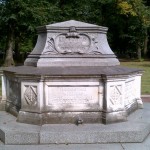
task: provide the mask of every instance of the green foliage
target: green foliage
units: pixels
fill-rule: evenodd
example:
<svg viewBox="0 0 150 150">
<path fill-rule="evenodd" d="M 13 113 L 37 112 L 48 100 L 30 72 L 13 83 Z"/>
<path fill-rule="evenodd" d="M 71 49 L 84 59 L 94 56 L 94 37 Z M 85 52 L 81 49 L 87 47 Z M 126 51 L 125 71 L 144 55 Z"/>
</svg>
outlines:
<svg viewBox="0 0 150 150">
<path fill-rule="evenodd" d="M 128 27 L 128 33 L 126 33 L 124 37 L 130 38 L 129 39 L 130 43 L 135 46 L 132 46 L 137 49 L 138 57 L 140 60 L 142 51 L 144 55 L 146 55 L 148 50 L 148 39 L 149 35 L 148 34 L 148 30 L 150 27 L 150 7 L 147 5 L 146 5 L 148 1 L 138 0 L 118 0 L 118 8 L 120 9 L 120 13 L 128 17 L 129 22 Z"/>
<path fill-rule="evenodd" d="M 66 0 L 29 0 L 1 0 L 0 3 L 0 49 L 1 51 L 5 49 L 8 41 L 8 34 L 10 33 L 10 29 L 13 29 L 15 34 L 14 39 L 15 42 L 13 50 L 16 52 L 20 51 L 24 52 L 26 51 L 28 52 L 32 50 L 36 40 L 36 27 L 46 24 L 68 20 L 72 19 L 82 21 L 96 24 L 109 27 L 108 38 L 111 47 L 115 52 L 119 53 L 123 53 L 123 55 L 127 55 L 127 53 L 137 52 L 137 43 L 139 44 L 142 50 L 144 40 L 146 35 L 146 30 L 149 36 L 150 20 L 150 4 L 148 0 Z"/>
<path fill-rule="evenodd" d="M 133 16 L 137 16 L 137 14 L 134 10 L 132 5 L 126 1 L 123 1 L 119 0 L 118 3 L 118 8 L 120 8 L 121 15 L 122 14 L 128 15 L 129 14 Z"/>
<path fill-rule="evenodd" d="M 10 47 L 7 46 L 10 41 L 11 40 L 12 42 L 11 51 L 15 51 L 18 54 L 20 50 L 25 49 L 19 47 L 23 44 L 26 39 L 30 39 L 31 40 L 34 36 L 36 32 L 36 27 L 47 23 L 52 19 L 53 20 L 56 15 L 57 14 L 53 15 L 56 11 L 54 4 L 53 5 L 47 0 L 12 0 L 2 0 L 0 4 L 0 32 L 2 33 L 1 38 L 3 42 L 4 40 L 5 46 L 0 40 L 0 48 L 5 49 L 5 47 L 7 52 L 6 55 L 10 54 L 10 52 L 8 54 L 8 49 L 10 50 Z M 10 39 L 10 37 L 14 37 L 12 38 Z"/>
</svg>

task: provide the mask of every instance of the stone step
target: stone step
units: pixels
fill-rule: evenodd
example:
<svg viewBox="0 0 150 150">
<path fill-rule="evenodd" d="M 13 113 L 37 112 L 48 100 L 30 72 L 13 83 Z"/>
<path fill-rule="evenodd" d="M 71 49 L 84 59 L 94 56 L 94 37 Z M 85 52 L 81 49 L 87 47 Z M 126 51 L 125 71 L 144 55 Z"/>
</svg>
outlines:
<svg viewBox="0 0 150 150">
<path fill-rule="evenodd" d="M 145 103 L 144 108 L 144 109 L 139 110 L 134 113 L 129 117 L 127 122 L 124 122 L 106 125 L 102 124 L 85 124 L 77 126 L 78 125 L 70 124 L 53 124 L 41 125 L 43 126 L 25 124 L 16 122 L 16 117 L 13 116 L 9 114 L 4 111 L 0 111 L 0 139 L 7 145 L 13 144 L 14 145 L 27 145 L 46 144 L 44 145 L 51 144 L 80 144 L 113 143 L 124 143 L 128 142 L 128 143 L 132 142 L 137 143 L 143 142 L 144 140 L 150 132 L 150 103 Z"/>
</svg>

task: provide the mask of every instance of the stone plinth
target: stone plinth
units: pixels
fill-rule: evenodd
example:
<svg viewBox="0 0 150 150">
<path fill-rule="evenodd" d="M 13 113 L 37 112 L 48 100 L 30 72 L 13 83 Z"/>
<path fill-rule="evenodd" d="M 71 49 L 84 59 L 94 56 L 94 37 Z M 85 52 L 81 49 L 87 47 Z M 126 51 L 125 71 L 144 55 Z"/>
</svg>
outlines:
<svg viewBox="0 0 150 150">
<path fill-rule="evenodd" d="M 19 67 L 11 67 L 4 71 L 5 76 L 7 79 L 7 105 L 6 109 L 17 116 L 19 122 L 23 122 L 36 124 L 57 123 L 78 123 L 81 119 L 82 123 L 110 123 L 120 121 L 126 121 L 128 114 L 139 108 L 142 108 L 142 101 L 140 97 L 141 71 L 136 69 L 131 69 L 119 66 L 105 67 L 74 67 L 76 68 L 68 67 L 58 67 L 40 68 L 23 66 Z"/>
</svg>

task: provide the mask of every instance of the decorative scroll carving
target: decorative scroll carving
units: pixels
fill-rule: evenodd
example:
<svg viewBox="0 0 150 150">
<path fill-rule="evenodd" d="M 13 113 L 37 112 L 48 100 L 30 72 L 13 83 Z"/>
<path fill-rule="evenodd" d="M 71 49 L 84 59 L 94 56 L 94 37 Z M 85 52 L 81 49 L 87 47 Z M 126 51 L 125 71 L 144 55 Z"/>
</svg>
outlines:
<svg viewBox="0 0 150 150">
<path fill-rule="evenodd" d="M 31 106 L 36 106 L 37 104 L 37 86 L 32 86 L 28 85 L 30 86 L 26 86 L 26 89 L 24 93 L 24 98 L 27 104 Z"/>
<path fill-rule="evenodd" d="M 101 54 L 101 52 L 99 50 L 98 42 L 97 38 L 95 39 L 96 38 L 92 38 L 93 47 L 91 51 L 90 50 L 89 54 Z"/>
<path fill-rule="evenodd" d="M 77 33 L 76 29 L 73 25 L 71 28 L 70 26 L 70 32 L 66 34 L 66 38 L 80 38 L 79 33 Z"/>
<path fill-rule="evenodd" d="M 95 54 L 101 54 L 99 50 L 98 41 L 99 40 L 95 37 L 90 37 L 88 34 L 80 33 L 77 32 L 75 27 L 70 27 L 70 29 L 68 33 L 64 33 L 60 34 L 55 37 L 48 37 L 48 39 L 46 49 L 43 53 L 44 54 L 62 54 L 60 55 L 69 54 L 71 55 L 76 54 L 81 54 L 79 55 L 88 54 L 88 55 Z"/>
<path fill-rule="evenodd" d="M 57 54 L 58 53 L 55 48 L 54 41 L 55 40 L 51 37 L 48 37 L 49 40 L 47 41 L 48 45 L 46 48 L 46 52 L 42 53 L 45 54 Z"/>
<path fill-rule="evenodd" d="M 91 45 L 90 49 L 89 54 L 96 54 L 94 55 L 99 54 L 101 54 L 99 46 L 98 36 L 97 38 L 98 35 L 95 33 L 96 34 L 88 33 L 88 34 L 91 39 Z"/>
<path fill-rule="evenodd" d="M 110 91 L 111 89 L 110 96 L 110 101 L 112 105 L 122 105 L 122 85 L 112 85 L 114 86 L 110 86 Z"/>
</svg>

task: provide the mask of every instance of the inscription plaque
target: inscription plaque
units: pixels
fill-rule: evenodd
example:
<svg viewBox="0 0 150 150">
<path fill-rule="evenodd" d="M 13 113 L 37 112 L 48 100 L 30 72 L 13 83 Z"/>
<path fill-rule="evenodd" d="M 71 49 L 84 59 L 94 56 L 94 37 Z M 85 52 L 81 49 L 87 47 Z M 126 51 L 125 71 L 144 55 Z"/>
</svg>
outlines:
<svg viewBox="0 0 150 150">
<path fill-rule="evenodd" d="M 98 87 L 49 87 L 48 90 L 48 105 L 55 104 L 89 104 L 89 103 L 91 104 L 98 103 Z"/>
<path fill-rule="evenodd" d="M 62 34 L 58 36 L 57 36 L 55 40 L 55 46 L 58 52 L 61 53 L 71 53 L 69 54 L 73 53 L 71 54 L 77 53 L 82 54 L 87 53 L 88 50 L 90 46 L 91 42 L 90 38 L 87 35 L 83 34 L 78 34 L 78 36 L 76 37 L 68 37 L 67 34 Z"/>
</svg>

